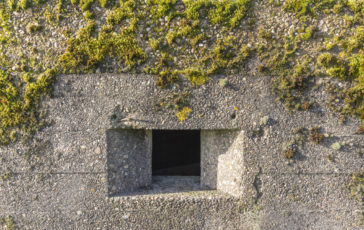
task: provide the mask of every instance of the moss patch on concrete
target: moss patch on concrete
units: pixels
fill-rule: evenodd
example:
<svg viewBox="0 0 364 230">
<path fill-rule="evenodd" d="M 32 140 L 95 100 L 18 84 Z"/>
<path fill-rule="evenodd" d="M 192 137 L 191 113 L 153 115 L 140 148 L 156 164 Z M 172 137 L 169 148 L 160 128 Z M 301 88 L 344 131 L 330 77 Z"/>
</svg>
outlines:
<svg viewBox="0 0 364 230">
<path fill-rule="evenodd" d="M 50 92 L 54 76 L 59 73 L 82 73 L 127 72 L 151 74 L 157 76 L 157 85 L 163 88 L 174 87 L 181 87 L 180 80 L 186 77 L 191 83 L 191 87 L 197 87 L 205 83 L 213 75 L 225 75 L 241 73 L 271 75 L 273 88 L 279 99 L 291 110 L 309 110 L 314 107 L 314 99 L 306 95 L 319 77 L 329 76 L 344 83 L 344 87 L 339 87 L 334 83 L 329 91 L 333 96 L 333 100 L 328 103 L 344 116 L 355 115 L 364 120 L 363 23 L 364 6 L 361 1 L 344 0 L 336 1 L 331 0 L 319 1 L 312 0 L 298 1 L 294 0 L 261 2 L 250 0 L 220 1 L 206 0 L 188 1 L 170 0 L 156 1 L 120 0 L 122 1 L 94 0 L 30 0 L 14 1 L 0 1 L 0 45 L 2 53 L 0 57 L 1 76 L 0 93 L 0 142 L 5 144 L 15 140 L 19 133 L 30 133 L 35 131 L 41 122 L 40 103 Z M 291 12 L 300 20 L 293 25 L 272 26 L 278 13 L 283 19 Z M 347 24 L 331 23 L 332 31 L 327 31 L 322 35 L 321 26 L 327 17 L 334 21 L 343 21 Z M 176 110 L 176 114 L 180 114 L 187 103 L 183 106 L 173 106 Z M 282 32 L 277 31 L 283 26 Z"/>
<path fill-rule="evenodd" d="M 44 124 L 40 121 L 44 115 L 40 111 L 40 101 L 51 92 L 52 86 L 54 79 L 54 71 L 50 70 L 38 75 L 33 75 L 29 73 L 25 73 L 16 81 L 10 74 L 0 70 L 0 116 L 1 120 L 0 125 L 0 144 L 7 144 L 16 141 L 19 134 L 30 134 L 40 127 Z"/>
<path fill-rule="evenodd" d="M 364 172 L 361 172 L 353 175 L 349 184 L 349 187 L 352 197 L 361 202 L 364 202 Z"/>
<path fill-rule="evenodd" d="M 353 174 L 348 186 L 349 189 L 352 197 L 360 203 L 362 207 L 364 204 L 364 172 L 362 169 L 361 172 L 354 174 Z M 364 212 L 363 210 L 359 210 L 357 217 L 357 223 L 355 223 L 356 226 L 360 226 L 363 227 L 364 225 Z"/>
<path fill-rule="evenodd" d="M 7 230 L 11 230 L 15 229 L 16 226 L 14 221 L 12 217 L 10 216 L 6 216 L 8 217 L 1 217 L 0 220 L 0 224 Z"/>
</svg>

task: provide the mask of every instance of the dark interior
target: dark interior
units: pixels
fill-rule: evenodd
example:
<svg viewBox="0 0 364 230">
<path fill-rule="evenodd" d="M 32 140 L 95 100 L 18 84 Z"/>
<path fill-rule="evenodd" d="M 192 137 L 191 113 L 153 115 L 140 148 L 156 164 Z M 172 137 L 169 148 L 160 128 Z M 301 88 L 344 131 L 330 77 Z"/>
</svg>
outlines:
<svg viewBox="0 0 364 230">
<path fill-rule="evenodd" d="M 200 130 L 153 130 L 152 166 L 152 175 L 165 176 L 200 176 Z"/>
</svg>

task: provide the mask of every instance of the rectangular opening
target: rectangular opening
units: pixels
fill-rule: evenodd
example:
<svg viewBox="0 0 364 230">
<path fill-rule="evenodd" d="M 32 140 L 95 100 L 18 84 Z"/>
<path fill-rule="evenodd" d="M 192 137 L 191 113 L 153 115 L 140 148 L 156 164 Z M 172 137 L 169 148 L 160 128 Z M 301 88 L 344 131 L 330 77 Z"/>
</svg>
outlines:
<svg viewBox="0 0 364 230">
<path fill-rule="evenodd" d="M 152 176 L 200 176 L 200 130 L 152 130 Z"/>
<path fill-rule="evenodd" d="M 152 130 L 130 129 L 114 129 L 106 131 L 107 149 L 107 162 L 108 196 L 115 196 L 144 195 L 171 193 L 176 193 L 196 191 L 217 190 L 223 191 L 229 194 L 241 194 L 241 184 L 243 168 L 243 159 L 244 133 L 240 130 Z"/>
</svg>

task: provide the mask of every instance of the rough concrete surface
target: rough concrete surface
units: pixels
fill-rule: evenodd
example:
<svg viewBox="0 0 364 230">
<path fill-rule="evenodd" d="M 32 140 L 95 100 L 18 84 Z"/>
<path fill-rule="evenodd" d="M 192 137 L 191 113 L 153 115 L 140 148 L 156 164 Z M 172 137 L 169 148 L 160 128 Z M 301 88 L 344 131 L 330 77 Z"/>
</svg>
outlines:
<svg viewBox="0 0 364 230">
<path fill-rule="evenodd" d="M 354 134 L 360 120 L 350 119 L 343 125 L 338 125 L 336 115 L 331 113 L 323 102 L 313 111 L 287 113 L 283 105 L 275 101 L 271 90 L 268 77 L 243 78 L 243 76 L 228 76 L 230 87 L 219 87 L 217 79 L 212 78 L 203 86 L 191 89 L 190 107 L 193 111 L 188 119 L 182 123 L 178 121 L 173 111 L 155 109 L 163 95 L 180 89 L 161 90 L 155 86 L 155 78 L 144 75 L 84 75 L 80 76 L 58 76 L 52 98 L 43 105 L 48 108 L 49 126 L 38 132 L 30 144 L 18 143 L 0 147 L 1 157 L 0 174 L 12 172 L 9 178 L 2 180 L 0 185 L 0 216 L 11 216 L 19 229 L 216 229 L 361 229 L 357 224 L 362 208 L 361 203 L 352 198 L 348 186 L 352 173 L 357 173 L 363 166 L 363 158 L 357 153 L 363 148 L 364 136 Z M 125 169 L 120 157 L 112 158 L 108 153 L 113 147 L 110 141 L 113 137 L 110 133 L 126 129 L 139 129 L 132 134 L 147 132 L 142 130 L 162 129 L 233 130 L 222 149 L 234 148 L 225 157 L 240 164 L 226 170 L 226 175 L 235 175 L 233 182 L 239 185 L 239 191 L 235 192 L 233 187 L 229 187 L 236 196 L 216 190 L 206 191 L 187 191 L 125 196 L 110 195 L 110 166 L 112 162 Z M 302 127 L 307 129 L 319 125 L 326 136 L 318 145 L 308 140 L 306 131 L 299 135 L 294 131 Z M 135 159 L 125 159 L 129 163 L 126 172 L 133 173 L 133 163 L 137 158 L 148 159 L 148 146 L 132 145 L 135 149 Z M 296 155 L 291 159 L 285 159 L 281 145 L 295 139 Z M 139 185 L 147 185 L 152 180 L 146 167 Z M 315 97 L 321 103 L 327 95 L 322 90 L 314 90 Z M 118 184 L 125 189 L 138 182 L 125 178 L 126 184 Z M 206 176 L 212 180 L 206 182 L 206 186 L 216 184 L 218 179 L 202 174 L 202 179 Z M 340 142 L 340 149 L 334 149 L 331 144 Z M 126 146 L 121 152 L 133 148 Z M 217 149 L 220 142 L 214 142 Z"/>
</svg>

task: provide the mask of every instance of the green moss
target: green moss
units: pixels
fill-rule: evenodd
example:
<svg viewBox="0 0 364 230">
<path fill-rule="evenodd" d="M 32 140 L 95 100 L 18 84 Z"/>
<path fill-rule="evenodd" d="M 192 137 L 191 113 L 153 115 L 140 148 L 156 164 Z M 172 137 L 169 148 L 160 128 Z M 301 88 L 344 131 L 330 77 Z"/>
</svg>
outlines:
<svg viewBox="0 0 364 230">
<path fill-rule="evenodd" d="M 273 59 L 269 59 L 266 65 L 269 67 L 269 70 L 279 74 L 279 76 L 273 80 L 272 85 L 274 93 L 275 91 L 279 96 L 280 100 L 284 103 L 287 108 L 291 110 L 293 109 L 300 110 L 306 110 L 310 108 L 310 104 L 305 97 L 302 96 L 302 93 L 307 89 L 307 85 L 309 80 L 312 76 L 312 72 L 309 64 L 311 61 L 310 57 L 306 56 L 302 56 L 297 62 L 294 67 L 287 65 L 287 62 L 291 59 L 290 55 L 287 55 L 287 51 L 281 51 L 274 54 Z M 272 65 L 272 60 L 274 60 Z"/>
<path fill-rule="evenodd" d="M 0 71 L 0 116 L 1 120 L 0 127 L 0 143 L 9 143 L 9 137 L 7 137 L 8 132 L 7 131 L 8 127 L 13 127 L 19 124 L 22 119 L 20 113 L 22 109 L 20 99 L 20 95 L 19 91 L 14 84 L 11 76 L 3 71 Z"/>
<path fill-rule="evenodd" d="M 16 5 L 16 0 L 7 0 L 7 2 L 6 2 L 8 7 L 12 10 L 14 10 L 16 8 L 17 4 Z"/>
<path fill-rule="evenodd" d="M 180 71 L 176 70 L 172 70 L 169 68 L 165 68 L 167 69 L 160 70 L 153 73 L 154 72 L 149 72 L 152 74 L 154 74 L 158 76 L 157 85 L 162 88 L 165 88 L 173 84 L 179 80 Z"/>
<path fill-rule="evenodd" d="M 50 94 L 52 90 L 52 86 L 54 82 L 55 71 L 53 70 L 48 70 L 38 76 L 35 82 L 29 81 L 27 81 L 27 84 L 25 89 L 24 98 L 25 103 L 24 104 L 24 109 L 29 110 L 35 107 L 40 100 L 44 95 L 48 95 Z"/>
<path fill-rule="evenodd" d="M 317 61 L 318 65 L 319 65 L 326 68 L 327 73 L 329 76 L 338 78 L 343 80 L 344 79 L 347 77 L 346 72 L 347 72 L 343 62 L 341 60 L 329 53 L 322 53 L 319 57 L 318 55 Z"/>
<path fill-rule="evenodd" d="M 67 52 L 60 57 L 60 62 L 67 72 L 75 72 L 92 71 L 104 62 L 106 57 L 119 57 L 113 53 L 105 52 L 99 50 L 106 51 L 114 44 L 111 38 L 106 42 L 100 39 L 100 35 L 107 29 L 109 34 L 113 34 L 114 30 L 114 26 L 119 26 L 125 19 L 134 20 L 129 27 L 128 42 L 136 45 L 133 50 L 142 51 L 137 48 L 137 44 L 134 39 L 136 26 L 141 15 L 134 11 L 133 7 L 135 5 L 133 1 L 128 1 L 122 4 L 126 7 L 115 8 L 108 16 L 106 20 L 107 24 L 103 28 L 96 39 L 97 35 L 93 33 L 94 26 L 91 21 L 84 29 L 79 30 L 77 37 L 69 40 L 68 43 Z M 238 47 L 226 46 L 219 44 L 214 53 L 204 59 L 205 63 L 200 63 L 204 66 L 197 68 L 190 67 L 186 68 L 179 68 L 173 67 L 171 70 L 169 58 L 161 57 L 157 67 L 145 67 L 145 72 L 159 76 L 158 85 L 164 87 L 168 84 L 175 82 L 180 74 L 186 75 L 195 85 L 203 84 L 207 79 L 209 74 L 213 74 L 218 70 L 229 68 L 233 64 L 238 64 L 238 58 L 246 59 L 251 52 L 247 46 L 242 46 L 239 52 Z M 188 37 L 192 48 L 207 38 L 202 34 L 197 31 L 198 24 L 195 20 L 191 22 L 186 21 L 186 18 L 181 18 L 181 27 L 166 32 L 165 39 L 168 45 L 172 46 L 176 38 Z M 169 1 L 157 2 L 150 1 L 146 4 L 151 7 L 151 11 L 154 19 L 167 15 L 169 20 L 175 16 L 175 1 Z M 124 59 L 130 69 L 142 63 L 146 57 L 141 51 L 136 55 L 131 54 L 130 56 L 136 56 L 135 61 L 128 59 Z M 161 39 L 157 39 L 151 38 L 149 46 L 154 50 L 163 48 Z M 233 55 L 236 57 L 232 63 L 228 58 Z M 233 49 L 237 50 L 238 55 L 235 55 Z M 119 38 L 126 38 L 125 34 Z M 92 56 L 95 52 L 99 56 Z M 189 12 L 188 6 L 185 13 Z M 227 2 L 223 4 L 231 4 Z"/>
<path fill-rule="evenodd" d="M 156 20 L 166 17 L 170 20 L 174 17 L 175 10 L 176 0 L 148 0 L 147 3 L 147 5 L 151 7 L 150 13 L 151 13 L 155 21 Z"/>
<path fill-rule="evenodd" d="M 223 39 L 218 39 L 214 48 L 212 48 L 209 55 L 205 57 L 202 61 L 205 63 L 207 63 L 205 72 L 209 75 L 218 73 L 222 73 L 234 69 L 238 69 L 247 59 L 250 55 L 252 51 L 248 46 L 244 44 L 240 44 L 241 48 L 235 43 L 237 39 L 233 36 L 228 36 Z"/>
<path fill-rule="evenodd" d="M 360 1 L 352 0 L 296 0 L 286 0 L 284 4 L 285 10 L 296 13 L 297 16 L 303 21 L 305 21 L 307 16 L 314 16 L 320 13 L 329 13 L 333 12 L 337 14 L 343 11 L 345 7 L 347 7 L 354 12 L 363 12 L 363 3 L 360 3 Z"/>
<path fill-rule="evenodd" d="M 79 4 L 81 9 L 83 10 L 81 11 L 86 11 L 90 9 L 91 6 L 94 2 L 94 0 L 80 0 Z"/>
<path fill-rule="evenodd" d="M 176 36 L 174 31 L 169 31 L 166 36 L 166 40 L 169 45 L 173 45 L 172 44 Z"/>
<path fill-rule="evenodd" d="M 348 7 L 354 12 L 360 13 L 363 17 L 364 13 L 364 2 L 359 0 L 348 0 L 347 3 Z"/>
<path fill-rule="evenodd" d="M 54 71 L 50 70 L 41 74 L 35 79 L 28 75 L 23 76 L 25 87 L 23 91 L 21 91 L 16 87 L 14 78 L 9 74 L 3 71 L 0 71 L 0 126 L 0 144 L 7 144 L 16 140 L 17 131 L 21 131 L 25 133 L 30 133 L 37 129 L 39 117 L 38 110 L 40 100 L 51 92 L 52 86 L 54 79 Z"/>
<path fill-rule="evenodd" d="M 33 0 L 33 2 L 37 5 L 42 4 L 48 1 L 49 0 Z"/>
<path fill-rule="evenodd" d="M 1 115 L 5 124 L 0 127 L 2 142 L 9 143 L 20 137 L 19 132 L 32 132 L 39 123 L 37 105 L 42 99 L 42 95 L 47 95 L 51 84 L 47 79 L 42 79 L 42 72 L 53 66 L 65 73 L 85 73 L 99 71 L 130 72 L 143 72 L 157 76 L 157 86 L 166 88 L 174 84 L 178 85 L 182 77 L 189 79 L 193 88 L 205 83 L 212 75 L 219 74 L 228 75 L 245 71 L 250 57 L 259 58 L 259 72 L 273 76 L 273 90 L 288 109 L 308 110 L 314 105 L 305 91 L 310 89 L 309 83 L 320 75 L 328 75 L 341 81 L 348 81 L 349 88 L 340 91 L 340 101 L 342 108 L 336 110 L 346 115 L 357 115 L 364 120 L 363 89 L 363 51 L 362 3 L 356 1 L 312 0 L 287 0 L 282 7 L 289 12 L 293 12 L 303 20 L 324 13 L 341 13 L 337 17 L 347 18 L 352 28 L 334 37 L 328 36 L 325 40 L 326 53 L 311 53 L 309 57 L 302 54 L 310 43 L 317 44 L 316 40 L 312 39 L 316 28 L 302 23 L 299 31 L 293 31 L 286 37 L 262 28 L 256 29 L 255 24 L 253 0 L 217 1 L 209 0 L 183 1 L 169 0 L 155 1 L 121 0 L 116 2 L 104 0 L 65 0 L 50 1 L 44 0 L 18 1 L 9 0 L 0 2 L 0 45 L 4 54 L 0 56 L 0 67 L 7 70 L 14 69 L 20 72 L 18 76 L 5 71 L 3 75 L 9 77 L 1 87 L 15 90 L 15 94 L 8 92 L 1 98 L 3 111 Z M 68 39 L 66 50 L 60 57 L 48 52 L 43 59 L 53 58 L 56 62 L 37 64 L 39 59 L 32 57 L 23 57 L 17 46 L 12 31 L 13 24 L 8 25 L 12 9 L 21 11 L 30 7 L 36 14 L 41 14 L 39 22 L 50 24 L 55 28 L 60 28 L 62 24 L 59 20 L 81 9 L 86 20 L 85 26 L 75 33 L 70 27 L 62 29 Z M 108 7 L 106 20 L 96 20 L 104 25 L 97 25 L 92 19 L 101 15 L 91 7 L 98 4 L 102 7 Z M 27 32 L 34 37 L 47 33 L 47 24 L 44 33 L 39 33 L 38 23 L 29 23 Z M 171 107 L 178 113 L 188 104 Z M 9 47 L 19 60 L 12 60 L 12 55 L 6 54 Z M 46 2 L 50 3 L 44 10 L 37 6 Z M 277 7 L 282 1 L 269 1 Z M 246 27 L 238 27 L 243 20 Z M 111 63 L 117 63 L 118 70 Z M 75 7 L 66 7 L 73 3 Z M 226 85 L 220 80 L 221 85 Z"/>
<path fill-rule="evenodd" d="M 4 1 L 0 1 L 0 3 L 3 2 L 5 2 L 9 9 L 12 10 L 25 10 L 31 7 L 36 6 L 37 6 L 44 3 L 48 1 L 49 0 L 2 0 Z"/>
<path fill-rule="evenodd" d="M 310 13 L 310 4 L 311 0 L 288 0 L 284 2 L 284 7 L 286 10 L 295 12 L 297 15 L 302 16 L 307 14 Z"/>
<path fill-rule="evenodd" d="M 101 7 L 107 7 L 110 3 L 111 5 L 111 1 L 109 0 L 98 0 Z"/>
<path fill-rule="evenodd" d="M 135 37 L 135 21 L 131 20 L 128 26 L 118 34 L 114 33 L 114 26 L 122 20 L 123 20 L 125 15 L 124 12 L 117 12 L 110 14 L 106 20 L 108 24 L 102 27 L 96 38 L 93 35 L 95 28 L 95 22 L 90 20 L 87 26 L 79 31 L 76 38 L 71 38 L 67 43 L 67 50 L 59 59 L 60 64 L 65 68 L 65 72 L 74 73 L 74 72 L 91 71 L 97 68 L 99 64 L 103 62 L 106 57 L 116 57 L 121 64 L 124 64 L 125 68 L 130 69 L 143 62 L 146 56 L 144 52 L 140 47 Z"/>
<path fill-rule="evenodd" d="M 6 230 L 11 230 L 15 229 L 16 225 L 15 227 L 15 223 L 13 217 L 9 216 L 5 217 L 0 218 L 0 224 L 5 227 Z"/>
<path fill-rule="evenodd" d="M 189 116 L 192 110 L 190 109 L 192 108 L 186 107 L 185 107 L 181 109 L 176 115 L 179 121 L 181 122 L 187 119 Z"/>
<path fill-rule="evenodd" d="M 0 1 L 0 3 L 4 2 L 9 9 L 12 10 L 25 10 L 34 5 L 37 5 L 45 2 L 47 0 L 2 0 L 4 1 Z"/>
<path fill-rule="evenodd" d="M 329 68 L 328 67 L 327 72 L 329 76 L 338 78 L 343 80 L 345 79 L 347 75 L 346 74 L 346 68 L 343 66 L 339 66 L 335 67 Z"/>
<path fill-rule="evenodd" d="M 264 29 L 265 28 L 260 27 L 258 30 L 258 35 L 259 37 L 267 40 L 271 40 L 272 38 L 272 34 L 271 32 Z"/>
<path fill-rule="evenodd" d="M 94 17 L 93 13 L 87 10 L 87 11 L 84 12 L 84 17 L 86 20 L 90 20 L 94 18 Z"/>
<path fill-rule="evenodd" d="M 208 78 L 207 74 L 200 70 L 201 69 L 195 68 L 189 68 L 183 71 L 183 72 L 192 83 L 197 86 L 204 84 Z"/>
<path fill-rule="evenodd" d="M 324 68 L 325 73 L 332 77 L 351 82 L 353 86 L 342 91 L 342 98 L 344 98 L 344 105 L 338 110 L 345 115 L 358 115 L 364 122 L 364 57 L 363 53 L 364 31 L 363 27 L 357 27 L 352 36 L 343 38 L 337 38 L 337 45 L 341 52 L 337 55 L 330 53 L 324 53 L 318 56 L 317 61 L 318 65 Z"/>
<path fill-rule="evenodd" d="M 303 40 L 307 40 L 306 41 L 310 39 L 313 35 L 316 29 L 316 27 L 314 26 L 310 26 L 306 28 L 305 27 L 304 33 L 303 33 L 299 35 L 299 39 Z"/>
<path fill-rule="evenodd" d="M 280 1 L 278 0 L 269 0 L 269 3 L 275 6 L 276 7 L 278 7 L 282 5 Z"/>
<path fill-rule="evenodd" d="M 66 53 L 61 56 L 59 60 L 66 71 L 72 73 L 76 72 L 93 71 L 104 61 L 106 57 L 124 57 L 122 61 L 131 69 L 143 62 L 146 57 L 142 50 L 138 48 L 138 45 L 135 39 L 135 32 L 138 21 L 141 15 L 134 11 L 135 1 L 123 1 L 120 8 L 115 8 L 108 16 L 106 20 L 107 24 L 101 30 L 98 35 L 94 34 L 94 24 L 91 20 L 89 24 L 78 32 L 77 37 L 69 40 Z M 164 37 L 166 41 L 171 47 L 176 38 L 185 37 L 190 38 L 190 43 L 193 48 L 205 39 L 204 34 L 199 33 L 197 29 L 201 11 L 208 9 L 207 15 L 210 15 L 211 23 L 221 23 L 230 28 L 235 27 L 242 18 L 246 15 L 249 2 L 244 0 L 234 2 L 224 1 L 220 3 L 212 1 L 201 1 L 195 2 L 185 1 L 186 8 L 185 12 L 186 18 L 181 18 L 181 26 L 174 30 L 169 30 Z M 145 72 L 160 76 L 157 85 L 164 87 L 168 84 L 175 82 L 180 74 L 186 75 L 191 82 L 196 85 L 203 84 L 207 79 L 209 75 L 221 70 L 233 67 L 241 63 L 238 59 L 246 59 L 250 53 L 248 46 L 242 46 L 240 50 L 236 46 L 226 45 L 222 45 L 220 41 L 213 53 L 208 57 L 200 59 L 206 63 L 200 63 L 204 66 L 197 68 L 191 67 L 179 69 L 172 69 L 167 65 L 168 61 L 162 61 L 166 58 L 161 57 L 160 62 L 157 67 L 146 67 Z M 177 14 L 175 9 L 176 1 L 167 0 L 162 2 L 148 1 L 147 3 L 153 16 L 154 20 L 166 17 L 170 20 Z M 118 37 L 114 36 L 114 26 L 117 26 L 127 19 L 132 21 L 128 27 L 129 33 L 125 33 Z M 161 49 L 161 41 L 153 38 L 150 41 L 150 47 L 154 50 Z M 116 49 L 113 48 L 114 43 L 120 43 L 123 39 L 126 41 L 119 46 L 120 56 L 114 53 Z M 222 12 L 222 15 L 214 15 L 214 12 Z M 234 54 L 234 49 L 238 51 L 238 55 Z M 233 61 L 228 59 L 234 55 Z M 185 20 L 193 19 L 189 22 Z M 125 49 L 131 47 L 133 49 Z"/>
<path fill-rule="evenodd" d="M 350 190 L 352 197 L 360 202 L 364 202 L 364 174 L 363 172 L 359 172 L 361 173 L 353 174 L 350 182 L 348 186 Z"/>
<path fill-rule="evenodd" d="M 160 41 L 157 39 L 151 38 L 149 41 L 149 46 L 153 49 L 151 50 L 156 51 L 159 47 Z"/>
<path fill-rule="evenodd" d="M 348 72 L 350 76 L 352 76 L 353 79 L 358 79 L 359 82 L 360 80 L 364 73 L 364 54 L 354 54 L 348 58 Z"/>
<path fill-rule="evenodd" d="M 17 6 L 22 9 L 24 10 L 30 7 L 32 2 L 32 0 L 19 0 Z"/>
<path fill-rule="evenodd" d="M 249 8 L 250 0 L 239 0 L 233 1 L 227 0 L 223 0 L 221 1 L 217 1 L 212 9 L 209 13 L 209 18 L 212 24 L 222 24 L 226 26 L 230 29 L 234 28 L 239 25 L 241 19 L 245 17 Z"/>
<path fill-rule="evenodd" d="M 323 50 L 329 51 L 333 49 L 336 45 L 336 43 L 331 41 L 325 41 Z"/>
<path fill-rule="evenodd" d="M 364 121 L 359 127 L 357 133 L 358 134 L 364 134 Z"/>
<path fill-rule="evenodd" d="M 172 109 L 176 111 L 181 111 L 184 107 L 188 107 L 188 103 L 190 96 L 190 92 L 187 90 L 184 91 L 176 93 L 174 93 L 162 99 L 158 106 L 163 108 L 166 109 Z"/>
<path fill-rule="evenodd" d="M 237 0 L 235 1 L 225 0 L 220 1 L 202 0 L 193 1 L 189 0 L 185 0 L 184 2 L 186 6 L 186 15 L 188 19 L 193 20 L 198 20 L 206 16 L 207 16 L 212 24 L 217 24 L 222 25 L 229 29 L 234 28 L 239 25 L 240 21 L 246 16 L 248 12 L 249 6 L 251 2 L 250 0 Z"/>
<path fill-rule="evenodd" d="M 126 19 L 129 18 L 133 17 L 134 15 L 132 11 L 134 9 L 126 8 L 116 8 L 115 10 L 111 11 L 109 15 L 107 16 L 106 20 L 107 24 L 113 26 L 120 23 L 121 22 Z"/>
</svg>

